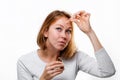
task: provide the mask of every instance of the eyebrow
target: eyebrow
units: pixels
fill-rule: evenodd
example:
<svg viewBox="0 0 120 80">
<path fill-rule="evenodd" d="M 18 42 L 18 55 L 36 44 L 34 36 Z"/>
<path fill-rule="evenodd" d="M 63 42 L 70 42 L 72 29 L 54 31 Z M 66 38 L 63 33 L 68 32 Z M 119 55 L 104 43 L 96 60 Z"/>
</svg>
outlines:
<svg viewBox="0 0 120 80">
<path fill-rule="evenodd" d="M 64 29 L 64 25 L 58 24 L 56 24 L 62 26 Z M 68 29 L 72 29 L 72 27 L 68 27 Z"/>
</svg>

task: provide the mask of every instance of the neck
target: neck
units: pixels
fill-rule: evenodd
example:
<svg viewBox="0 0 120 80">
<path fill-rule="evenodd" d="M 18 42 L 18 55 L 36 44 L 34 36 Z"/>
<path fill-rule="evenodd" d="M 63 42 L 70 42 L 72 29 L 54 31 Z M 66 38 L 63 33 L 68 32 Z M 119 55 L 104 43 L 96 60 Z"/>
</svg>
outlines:
<svg viewBox="0 0 120 80">
<path fill-rule="evenodd" d="M 42 51 L 40 52 L 43 59 L 47 62 L 56 61 L 56 60 L 58 57 L 60 53 L 60 52 L 48 49 L 44 50 L 40 50 Z"/>
<path fill-rule="evenodd" d="M 41 53 L 43 54 L 41 54 L 44 59 L 45 60 L 49 61 L 47 62 L 56 61 L 59 55 L 60 55 L 60 51 L 56 49 L 50 44 L 48 40 L 47 39 L 46 44 L 47 48 L 45 50 L 41 50 L 42 52 Z"/>
<path fill-rule="evenodd" d="M 44 52 L 46 55 L 47 56 L 50 58 L 54 58 L 59 56 L 59 52 L 54 50 L 53 50 L 48 49 L 44 50 Z"/>
</svg>

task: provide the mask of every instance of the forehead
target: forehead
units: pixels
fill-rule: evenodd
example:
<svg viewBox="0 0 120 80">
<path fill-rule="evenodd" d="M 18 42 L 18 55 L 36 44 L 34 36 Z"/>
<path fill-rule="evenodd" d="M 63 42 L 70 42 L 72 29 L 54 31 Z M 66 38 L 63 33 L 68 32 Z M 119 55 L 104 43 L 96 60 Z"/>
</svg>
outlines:
<svg viewBox="0 0 120 80">
<path fill-rule="evenodd" d="M 63 17 L 58 18 L 56 21 L 55 19 L 55 23 L 54 21 L 53 24 L 54 25 L 58 24 L 59 26 L 59 24 L 67 27 L 72 27 L 72 22 L 68 19 L 70 18 Z"/>
</svg>

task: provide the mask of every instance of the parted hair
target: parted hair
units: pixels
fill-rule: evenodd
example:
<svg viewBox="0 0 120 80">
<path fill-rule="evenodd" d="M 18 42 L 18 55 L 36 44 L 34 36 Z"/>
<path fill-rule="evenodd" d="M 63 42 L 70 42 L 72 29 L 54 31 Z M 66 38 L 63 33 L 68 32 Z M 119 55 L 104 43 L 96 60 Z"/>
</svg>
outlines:
<svg viewBox="0 0 120 80">
<path fill-rule="evenodd" d="M 50 25 L 57 20 L 62 17 L 65 17 L 69 19 L 70 17 L 71 19 L 71 15 L 68 13 L 64 11 L 56 10 L 52 12 L 48 14 L 48 15 L 44 21 L 39 32 L 38 31 L 37 42 L 38 46 L 43 50 L 45 50 L 47 48 L 46 43 L 46 39 L 48 39 L 44 36 L 44 32 L 47 30 L 49 30 Z M 72 58 L 76 52 L 76 47 L 74 41 L 74 37 L 73 32 L 74 34 L 73 29 L 73 25 L 71 21 L 72 28 L 71 37 L 71 39 L 67 46 L 60 52 L 60 56 L 66 59 Z"/>
</svg>

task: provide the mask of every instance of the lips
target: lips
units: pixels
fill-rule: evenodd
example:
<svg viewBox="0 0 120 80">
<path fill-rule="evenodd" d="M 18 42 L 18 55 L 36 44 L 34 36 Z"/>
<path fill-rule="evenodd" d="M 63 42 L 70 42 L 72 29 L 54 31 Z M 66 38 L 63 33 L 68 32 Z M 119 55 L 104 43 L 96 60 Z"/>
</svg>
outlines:
<svg viewBox="0 0 120 80">
<path fill-rule="evenodd" d="M 58 41 L 58 43 L 62 45 L 66 45 L 66 42 L 64 41 Z"/>
</svg>

